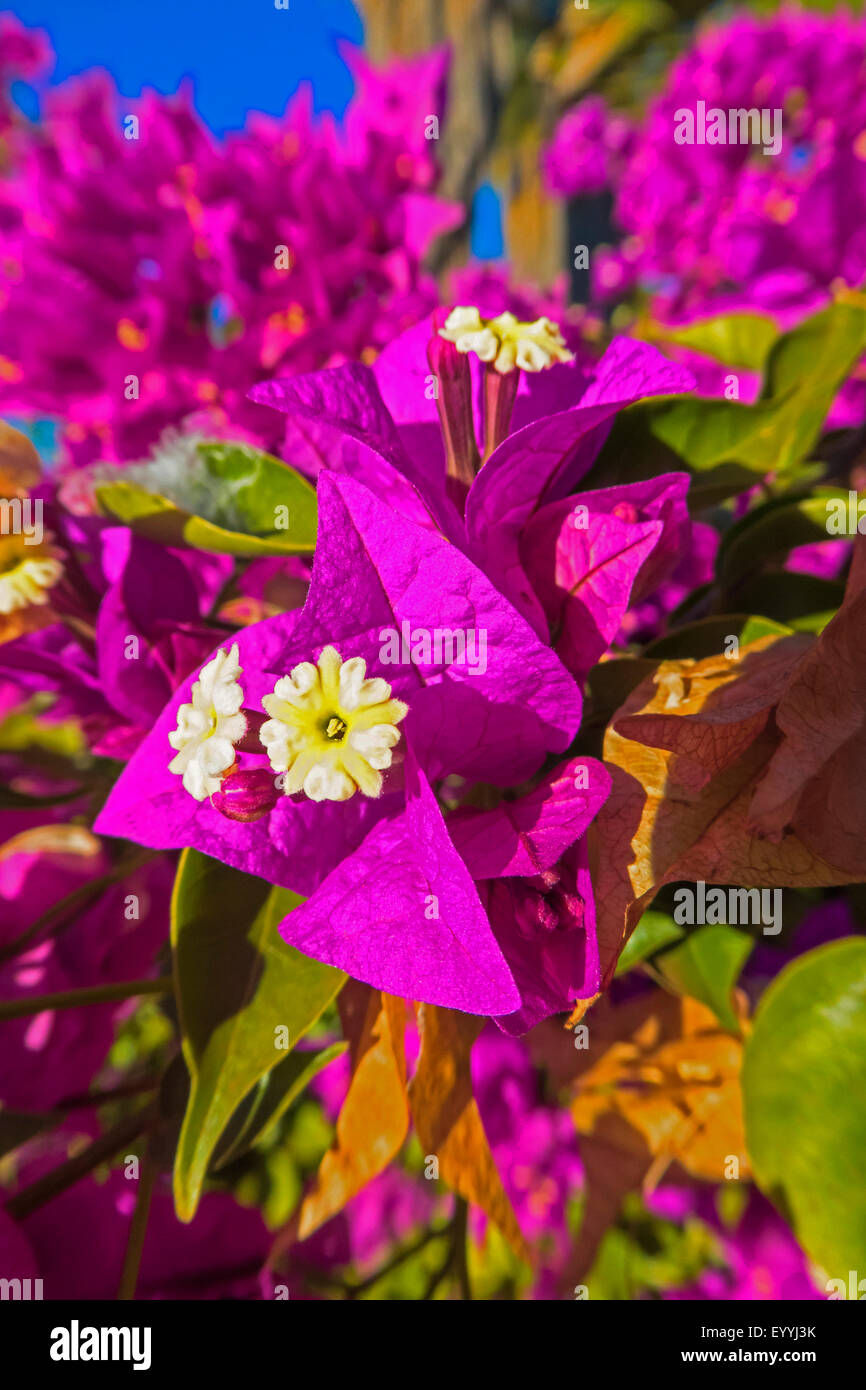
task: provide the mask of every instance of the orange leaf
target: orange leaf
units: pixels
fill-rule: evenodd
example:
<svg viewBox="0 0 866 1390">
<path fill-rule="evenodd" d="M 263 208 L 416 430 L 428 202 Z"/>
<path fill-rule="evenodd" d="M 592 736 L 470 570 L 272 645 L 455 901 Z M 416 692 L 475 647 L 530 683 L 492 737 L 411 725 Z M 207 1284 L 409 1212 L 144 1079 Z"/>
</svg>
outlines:
<svg viewBox="0 0 866 1390">
<path fill-rule="evenodd" d="M 677 754 L 675 769 L 677 780 L 696 793 L 747 750 L 764 729 L 799 659 L 815 641 L 810 634 L 795 634 L 787 638 L 763 637 L 745 647 L 737 661 L 719 655 L 699 661 L 664 661 L 654 675 L 654 695 L 636 715 L 617 714 L 613 721 L 617 732 L 632 740 Z"/>
<path fill-rule="evenodd" d="M 405 1011 L 404 1002 L 353 981 L 348 982 L 341 993 L 339 1003 L 345 1035 L 349 1040 L 352 1071 L 349 1089 L 337 1119 L 335 1143 L 322 1159 L 314 1184 L 303 1200 L 297 1226 L 298 1238 L 303 1240 L 341 1210 L 351 1198 L 386 1167 L 402 1146 L 408 1127 L 404 1039 Z"/>
<path fill-rule="evenodd" d="M 530 1261 L 530 1254 L 499 1176 L 472 1092 L 470 1051 L 484 1020 L 425 1003 L 419 1007 L 418 1018 L 421 1046 L 417 1069 L 410 1088 L 410 1103 L 417 1136 L 426 1154 L 437 1156 L 441 1179 L 463 1198 L 481 1208 L 501 1231 L 521 1260 Z"/>
<path fill-rule="evenodd" d="M 750 1175 L 743 1128 L 740 1074 L 742 1059 L 742 1039 L 721 1030 L 712 1012 L 695 1000 L 657 992 L 617 1008 L 604 1001 L 594 1013 L 591 1026 L 592 1051 L 579 1054 L 574 1065 L 579 1074 L 572 1112 L 581 1139 L 580 1148 L 585 1170 L 585 1215 L 567 1274 L 568 1281 L 580 1280 L 590 1267 L 606 1230 L 618 1215 L 624 1195 L 633 1190 L 651 1191 L 673 1162 L 693 1177 L 720 1182 L 731 1157 L 738 1159 L 738 1177 Z M 743 995 L 737 996 L 740 1012 L 744 1013 Z"/>
</svg>

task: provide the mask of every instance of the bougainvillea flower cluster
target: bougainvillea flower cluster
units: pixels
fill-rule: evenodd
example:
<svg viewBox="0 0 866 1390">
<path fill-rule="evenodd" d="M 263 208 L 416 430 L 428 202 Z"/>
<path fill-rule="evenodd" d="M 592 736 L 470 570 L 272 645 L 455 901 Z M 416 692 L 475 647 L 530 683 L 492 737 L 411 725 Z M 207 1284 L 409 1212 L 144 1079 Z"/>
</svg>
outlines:
<svg viewBox="0 0 866 1390">
<path fill-rule="evenodd" d="M 512 315 L 483 321 L 477 310 L 457 308 L 434 331 L 423 323 L 381 356 L 374 370 L 354 365 L 255 389 L 255 398 L 285 411 L 289 425 L 343 465 L 318 474 L 320 539 L 309 597 L 301 615 L 250 627 L 173 700 L 114 791 L 99 828 L 160 847 L 192 845 L 310 896 L 283 924 L 287 940 L 311 955 L 391 993 L 508 1019 L 508 1029 L 523 1031 L 549 1012 L 598 990 L 599 971 L 585 846 L 575 849 L 607 791 L 607 775 L 594 759 L 561 762 L 533 791 L 498 809 L 476 810 L 456 792 L 446 820 L 432 788 L 451 779 L 514 787 L 540 770 L 545 754 L 563 753 L 579 728 L 581 699 L 571 675 L 585 672 L 614 639 L 634 581 L 645 571 L 649 588 L 672 568 L 688 526 L 684 478 L 665 479 L 562 505 L 557 501 L 591 463 L 606 424 L 635 396 L 687 388 L 688 378 L 653 349 L 625 342 L 614 345 L 590 382 L 576 369 L 549 319 L 523 325 Z M 243 709 L 268 713 L 259 740 L 282 784 L 279 802 L 261 779 L 264 817 L 241 826 L 209 803 L 246 732 Z M 531 522 L 545 531 L 550 573 L 542 599 L 528 585 L 519 545 Z M 471 356 L 483 377 L 485 420 L 475 429 Z M 564 665 L 551 650 L 550 622 L 562 624 L 565 605 Z M 485 468 L 465 487 L 479 461 L 479 434 L 485 441 Z M 423 383 L 428 376 L 440 386 L 428 408 Z M 600 629 L 595 616 L 606 597 L 608 617 Z M 251 753 L 248 778 L 264 770 Z M 165 763 L 166 737 L 178 756 Z"/>
<path fill-rule="evenodd" d="M 310 93 L 296 95 L 282 118 L 252 117 L 246 129 L 217 143 L 197 113 L 189 90 L 168 98 L 152 93 L 124 103 L 107 74 L 91 73 L 44 92 L 40 126 L 17 122 L 0 232 L 0 254 L 7 269 L 0 307 L 0 401 L 5 409 L 63 418 L 66 449 L 75 461 L 143 457 L 165 428 L 191 417 L 213 434 L 267 431 L 268 417 L 245 402 L 248 386 L 277 370 L 298 371 L 375 352 L 434 302 L 434 287 L 419 263 L 432 238 L 462 218 L 461 209 L 436 197 L 437 167 L 424 133 L 424 117 L 442 109 L 447 55 L 441 52 L 380 74 L 357 58 L 358 99 L 339 130 L 330 117 L 314 118 Z M 4 30 L 5 50 L 15 36 Z M 89 324 L 86 346 L 79 330 Z"/>
</svg>

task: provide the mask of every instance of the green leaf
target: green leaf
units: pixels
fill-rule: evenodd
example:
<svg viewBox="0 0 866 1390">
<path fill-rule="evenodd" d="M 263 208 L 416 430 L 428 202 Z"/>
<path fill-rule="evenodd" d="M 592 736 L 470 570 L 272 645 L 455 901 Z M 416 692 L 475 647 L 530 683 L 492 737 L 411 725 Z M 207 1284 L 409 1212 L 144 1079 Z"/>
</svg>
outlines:
<svg viewBox="0 0 866 1390">
<path fill-rule="evenodd" d="M 633 482 L 672 471 L 689 471 L 695 475 L 689 493 L 689 508 L 704 510 L 755 485 L 755 470 L 737 462 L 724 462 L 724 449 L 710 449 L 717 417 L 732 430 L 729 414 L 732 410 L 747 409 L 726 401 L 708 401 L 697 398 L 666 398 L 659 401 L 638 402 L 619 412 L 606 441 L 584 484 L 587 488 L 600 488 Z"/>
<path fill-rule="evenodd" d="M 4 752 L 28 752 L 38 750 L 64 758 L 74 759 L 85 751 L 86 745 L 79 725 L 73 720 L 64 720 L 52 723 L 38 717 L 44 711 L 43 702 L 47 701 L 48 709 L 53 701 L 53 696 L 36 696 L 26 705 L 15 710 L 0 722 L 0 749 Z"/>
<path fill-rule="evenodd" d="M 672 942 L 681 939 L 684 933 L 682 929 L 668 913 L 651 909 L 644 912 L 622 951 L 618 960 L 615 973 L 618 976 L 624 974 Z"/>
<path fill-rule="evenodd" d="M 775 499 L 753 509 L 732 526 L 722 540 L 717 560 L 717 572 L 720 583 L 729 587 L 768 561 L 784 555 L 797 546 L 832 539 L 827 529 L 828 503 L 839 500 L 847 504 L 848 491 L 833 487 L 816 488 L 810 496 L 793 499 Z"/>
<path fill-rule="evenodd" d="M 217 1148 L 213 1167 L 224 1167 L 265 1137 L 315 1076 L 337 1057 L 347 1051 L 349 1043 L 342 1041 L 320 1050 L 294 1050 L 258 1082 L 232 1117 Z"/>
<path fill-rule="evenodd" d="M 193 1219 L 210 1159 L 230 1118 L 247 1095 L 285 1056 L 278 1046 L 285 1028 L 291 1048 L 306 1034 L 346 981 L 343 973 L 306 957 L 283 941 L 277 931 L 278 922 L 301 901 L 296 895 L 226 866 L 191 849 L 181 856 L 172 901 L 172 941 L 184 1054 L 192 1085 L 177 1152 L 174 1176 L 175 1205 L 181 1221 Z"/>
<path fill-rule="evenodd" d="M 729 614 L 707 618 L 683 626 L 650 643 L 644 650 L 644 656 L 659 659 L 691 658 L 700 659 L 724 652 L 726 638 L 736 635 L 741 646 L 767 635 L 789 636 L 791 629 L 770 619 L 746 614 Z"/>
<path fill-rule="evenodd" d="M 753 939 L 747 934 L 727 925 L 706 925 L 689 934 L 682 943 L 659 958 L 655 964 L 677 992 L 702 1002 L 713 1011 L 723 1028 L 732 1032 L 739 1032 L 739 1024 L 731 1002 L 731 994 L 744 964 L 754 945 Z"/>
<path fill-rule="evenodd" d="M 190 502 L 180 495 L 173 500 L 134 481 L 102 482 L 95 490 L 101 508 L 137 532 L 159 543 L 243 556 L 276 555 L 314 550 L 316 534 L 316 496 L 310 483 L 282 461 L 248 445 L 233 443 L 202 443 L 197 450 L 203 472 L 190 487 Z M 284 529 L 276 525 L 279 507 L 287 510 L 288 524 Z M 195 510 L 195 502 L 203 508 L 206 499 L 208 515 Z"/>
<path fill-rule="evenodd" d="M 828 580 L 796 571 L 781 571 L 762 574 L 738 586 L 738 597 L 751 612 L 761 613 L 795 630 L 820 631 L 837 611 L 843 600 L 845 584 L 839 580 Z"/>
<path fill-rule="evenodd" d="M 641 335 L 651 341 L 680 345 L 727 365 L 757 371 L 762 371 L 772 345 L 779 336 L 779 326 L 770 316 L 753 312 L 736 312 L 725 315 L 697 320 L 678 328 L 654 322 L 644 326 Z"/>
<path fill-rule="evenodd" d="M 233 512 L 242 519 L 244 532 L 273 537 L 277 509 L 282 506 L 288 509 L 289 525 L 284 534 L 284 545 L 290 541 L 294 549 L 312 550 L 315 546 L 317 513 L 315 489 L 305 478 L 280 460 L 246 444 L 207 443 L 199 445 L 198 452 L 211 479 L 221 485 L 217 494 L 226 499 L 223 505 L 228 514 L 223 524 L 227 525 Z"/>
<path fill-rule="evenodd" d="M 866 1071 L 866 939 L 854 937 L 823 946 L 800 957 L 781 972 L 762 997 L 746 1047 L 742 1080 L 747 1144 L 758 1184 L 792 1221 L 798 1240 L 831 1277 L 847 1280 L 849 1270 L 866 1270 L 866 1109 L 861 1102 Z"/>
<path fill-rule="evenodd" d="M 765 474 L 784 474 L 787 482 L 795 479 L 816 443 L 833 400 L 866 348 L 866 297 L 846 290 L 834 302 L 776 340 L 767 359 L 765 380 L 759 400 L 750 405 L 736 401 L 690 397 L 670 397 L 636 404 L 621 412 L 586 483 L 592 487 L 627 481 L 683 465 L 697 475 L 690 497 L 691 506 L 706 506 L 749 486 Z"/>
</svg>

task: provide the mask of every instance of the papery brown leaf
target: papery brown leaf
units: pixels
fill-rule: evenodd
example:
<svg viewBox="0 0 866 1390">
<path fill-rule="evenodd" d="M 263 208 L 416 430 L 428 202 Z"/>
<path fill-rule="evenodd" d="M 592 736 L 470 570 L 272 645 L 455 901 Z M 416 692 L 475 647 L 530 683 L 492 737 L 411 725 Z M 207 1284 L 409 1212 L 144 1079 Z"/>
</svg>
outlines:
<svg viewBox="0 0 866 1390">
<path fill-rule="evenodd" d="M 484 1021 L 446 1008 L 422 1004 L 418 1014 L 421 1048 L 416 1072 L 410 1087 L 410 1104 L 416 1132 L 425 1154 L 437 1156 L 441 1180 L 466 1200 L 481 1208 L 502 1232 L 519 1258 L 530 1262 L 531 1257 L 492 1156 L 472 1090 L 470 1063 L 471 1049 Z"/>
<path fill-rule="evenodd" d="M 24 494 L 39 483 L 41 475 L 41 463 L 36 449 L 28 437 L 5 421 L 0 420 L 0 495 L 9 498 Z"/>
<path fill-rule="evenodd" d="M 852 559 L 846 586 L 845 602 L 851 602 L 862 592 L 866 589 L 866 540 L 860 532 L 854 540 Z"/>
<path fill-rule="evenodd" d="M 866 590 L 857 582 L 847 590 L 845 601 L 792 674 L 776 710 L 776 724 L 783 737 L 751 802 L 749 818 L 752 829 L 777 843 L 792 830 L 813 853 L 861 879 L 866 876 L 866 646 Z M 858 538 L 861 555 L 866 538 Z"/>
<path fill-rule="evenodd" d="M 580 1280 L 590 1267 L 606 1230 L 617 1217 L 625 1194 L 634 1190 L 651 1191 L 673 1163 L 691 1177 L 717 1182 L 724 1178 L 727 1162 L 735 1156 L 741 1179 L 750 1175 L 744 1137 L 740 1083 L 743 1040 L 722 1030 L 710 1009 L 690 998 L 679 998 L 659 992 L 616 1008 L 605 1000 L 593 1014 L 590 1030 L 591 1049 L 576 1055 L 576 1094 L 572 1106 L 585 1172 L 585 1208 L 580 1234 L 566 1273 L 568 1281 Z M 744 996 L 735 995 L 741 1018 L 745 1018 Z"/>
<path fill-rule="evenodd" d="M 655 694 L 636 715 L 615 715 L 613 725 L 624 737 L 678 754 L 672 769 L 679 781 L 696 792 L 739 757 L 762 733 L 800 657 L 815 643 L 811 634 L 796 634 L 783 638 L 765 636 L 743 648 L 738 659 L 716 656 L 699 661 L 664 661 L 655 676 Z"/>
<path fill-rule="evenodd" d="M 653 897 L 667 883 L 686 880 L 754 887 L 821 886 L 857 881 L 863 876 L 828 862 L 814 847 L 792 832 L 777 844 L 758 837 L 748 823 L 749 804 L 780 739 L 771 714 L 793 674 L 810 654 L 815 642 L 805 634 L 794 638 L 762 639 L 743 649 L 739 662 L 714 657 L 701 662 L 663 661 L 656 672 L 634 690 L 606 732 L 603 757 L 613 780 L 612 792 L 593 826 L 599 845 L 599 867 L 594 883 L 604 986 L 608 985 L 623 944 Z M 700 759 L 704 757 L 711 776 L 704 777 Z"/>
<path fill-rule="evenodd" d="M 370 1180 L 379 1174 L 399 1151 L 407 1134 L 409 1116 L 406 1089 L 406 1068 L 404 1042 L 405 1002 L 351 980 L 344 987 L 338 1000 L 345 1037 L 350 1041 L 351 1082 L 337 1120 L 335 1142 L 322 1159 L 314 1184 L 303 1200 L 297 1223 L 297 1237 L 303 1240 L 341 1210 Z"/>
</svg>

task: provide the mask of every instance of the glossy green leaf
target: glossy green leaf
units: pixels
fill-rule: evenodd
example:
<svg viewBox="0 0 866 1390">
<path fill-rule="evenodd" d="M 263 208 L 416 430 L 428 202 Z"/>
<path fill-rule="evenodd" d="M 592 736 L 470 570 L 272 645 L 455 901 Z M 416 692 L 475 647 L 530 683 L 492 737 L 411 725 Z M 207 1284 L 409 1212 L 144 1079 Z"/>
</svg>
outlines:
<svg viewBox="0 0 866 1390">
<path fill-rule="evenodd" d="M 848 1279 L 849 1270 L 866 1271 L 866 1109 L 862 1103 L 866 1061 L 866 939 L 857 936 L 823 946 L 800 957 L 781 972 L 762 997 L 746 1047 L 742 1082 L 747 1143 L 757 1182 L 790 1219 L 798 1239 L 831 1278 Z"/>
<path fill-rule="evenodd" d="M 717 398 L 673 397 L 635 404 L 621 413 L 588 480 L 588 486 L 600 486 L 684 466 L 696 475 L 690 504 L 704 506 L 746 488 L 765 474 L 784 474 L 788 483 L 797 479 L 800 466 L 805 466 L 840 387 L 866 349 L 866 299 L 855 292 L 848 292 L 774 342 L 767 359 L 765 379 L 760 398 L 753 404 Z"/>
<path fill-rule="evenodd" d="M 732 1032 L 739 1031 L 739 1024 L 731 1002 L 731 995 L 746 960 L 753 949 L 754 941 L 750 936 L 728 925 L 705 925 L 689 934 L 678 946 L 659 957 L 656 963 L 659 970 L 678 993 L 697 999 L 712 1010 L 722 1027 Z"/>
<path fill-rule="evenodd" d="M 181 856 L 172 901 L 172 944 L 184 1053 L 192 1085 L 177 1152 L 174 1176 L 175 1203 L 180 1220 L 189 1221 L 194 1215 L 210 1160 L 228 1121 L 250 1091 L 285 1057 L 284 1043 L 293 1048 L 312 1026 L 345 982 L 345 974 L 308 958 L 284 942 L 277 931 L 279 921 L 301 901 L 296 895 L 226 866 L 191 849 Z"/>
<path fill-rule="evenodd" d="M 743 311 L 694 321 L 686 325 L 675 327 L 653 322 L 644 329 L 643 335 L 652 341 L 680 345 L 724 364 L 756 371 L 762 370 L 772 347 L 780 332 L 777 322 L 768 315 Z"/>
<path fill-rule="evenodd" d="M 348 1043 L 344 1041 L 319 1050 L 294 1050 L 258 1082 L 231 1119 L 216 1150 L 213 1167 L 222 1168 L 263 1139 L 318 1073 L 348 1049 Z"/>
<path fill-rule="evenodd" d="M 787 570 L 762 574 L 738 586 L 737 596 L 751 612 L 763 614 L 795 630 L 820 631 L 841 605 L 844 593 L 844 583 L 839 580 L 826 580 L 810 574 Z"/>
<path fill-rule="evenodd" d="M 244 443 L 203 443 L 197 446 L 206 484 L 208 517 L 195 512 L 179 493 L 175 500 L 151 491 L 137 481 L 102 482 L 95 489 L 101 509 L 155 542 L 241 556 L 274 555 L 314 550 L 316 533 L 316 498 L 312 484 L 280 460 Z M 285 508 L 287 525 L 277 526 L 278 508 Z M 194 495 L 203 505 L 200 477 Z"/>
<path fill-rule="evenodd" d="M 770 619 L 747 614 L 728 614 L 700 620 L 677 629 L 649 644 L 644 650 L 644 656 L 656 659 L 672 659 L 683 658 L 702 659 L 725 651 L 726 638 L 736 636 L 741 646 L 767 635 L 787 636 L 792 629 Z"/>
<path fill-rule="evenodd" d="M 785 555 L 796 546 L 832 539 L 827 529 L 828 503 L 838 500 L 847 503 L 848 491 L 833 487 L 823 487 L 815 490 L 810 496 L 793 499 L 776 499 L 759 506 L 742 517 L 725 535 L 720 547 L 717 562 L 718 579 L 723 585 L 729 586 L 769 561 Z"/>
<path fill-rule="evenodd" d="M 587 488 L 606 487 L 633 482 L 672 471 L 688 471 L 695 474 L 689 492 L 689 506 L 694 509 L 705 509 L 754 486 L 756 479 L 755 469 L 738 462 L 724 461 L 724 449 L 713 451 L 709 446 L 716 415 L 733 430 L 728 414 L 741 408 L 727 401 L 707 401 L 696 398 L 670 398 L 659 401 L 639 402 L 618 413 L 605 443 L 584 484 Z M 694 457 L 686 425 L 690 426 L 696 440 Z M 701 442 L 705 431 L 707 444 Z M 670 443 L 665 433 L 672 435 Z"/>
<path fill-rule="evenodd" d="M 617 976 L 624 974 L 666 946 L 682 938 L 683 930 L 668 913 L 649 908 L 642 916 L 627 942 L 620 955 L 615 972 Z"/>
</svg>

